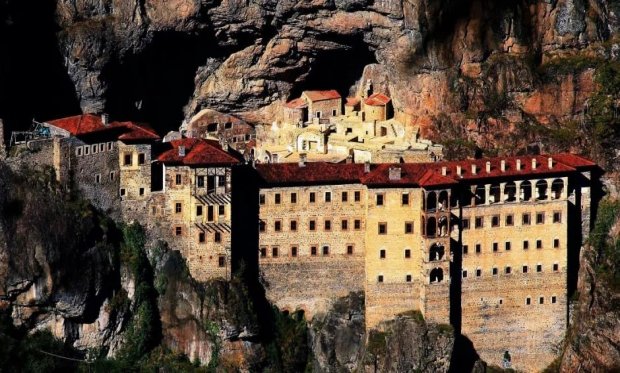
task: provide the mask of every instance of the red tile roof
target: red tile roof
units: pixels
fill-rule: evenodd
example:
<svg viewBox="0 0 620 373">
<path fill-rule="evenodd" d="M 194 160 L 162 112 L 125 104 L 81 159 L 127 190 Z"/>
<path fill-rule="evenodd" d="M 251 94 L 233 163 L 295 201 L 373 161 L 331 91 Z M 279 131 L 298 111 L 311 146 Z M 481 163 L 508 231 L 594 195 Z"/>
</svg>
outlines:
<svg viewBox="0 0 620 373">
<path fill-rule="evenodd" d="M 359 104 L 361 100 L 360 98 L 354 97 L 350 97 L 346 98 L 345 106 L 355 106 Z"/>
<path fill-rule="evenodd" d="M 555 155 L 547 155 L 512 157 L 502 157 L 474 160 L 468 160 L 451 162 L 419 163 L 381 164 L 371 165 L 370 172 L 364 174 L 364 166 L 360 164 L 307 163 L 304 168 L 295 163 L 269 164 L 258 165 L 257 169 L 264 181 L 270 184 L 331 184 L 362 183 L 369 186 L 397 186 L 401 185 L 429 187 L 457 184 L 460 180 L 469 181 L 484 179 L 520 176 L 545 177 L 562 176 L 575 171 L 579 167 L 595 167 L 594 163 L 580 156 L 569 154 L 559 154 Z M 390 180 L 389 169 L 393 167 L 401 168 L 401 177 L 397 180 Z M 548 168 L 548 160 L 551 156 L 553 166 Z M 536 168 L 532 169 L 532 159 L 536 159 Z M 521 169 L 517 170 L 517 160 L 521 160 Z M 490 172 L 486 171 L 486 163 L 490 161 Z M 501 160 L 505 161 L 504 171 L 501 170 Z M 476 165 L 476 173 L 472 173 L 472 165 Z M 457 166 L 461 167 L 460 177 L 457 173 Z M 446 168 L 445 176 L 441 172 Z"/>
<path fill-rule="evenodd" d="M 74 136 L 78 136 L 97 133 L 111 130 L 120 131 L 119 140 L 158 140 L 160 137 L 151 127 L 146 124 L 127 121 L 123 122 L 114 121 L 109 123 L 107 126 L 103 124 L 101 116 L 89 114 L 85 114 L 48 121 L 46 123 L 65 130 Z"/>
<path fill-rule="evenodd" d="M 368 97 L 364 102 L 366 105 L 373 106 L 384 106 L 388 104 L 391 100 L 391 98 L 381 93 L 375 93 Z"/>
<path fill-rule="evenodd" d="M 315 91 L 306 91 L 302 92 L 307 96 L 310 101 L 319 101 L 335 99 L 340 99 L 341 95 L 335 90 L 319 90 Z"/>
<path fill-rule="evenodd" d="M 158 161 L 170 165 L 188 165 L 192 166 L 205 165 L 232 165 L 239 164 L 240 160 L 232 154 L 223 150 L 218 141 L 212 140 L 192 138 L 182 138 L 184 139 L 174 140 L 166 144 L 169 149 L 161 153 L 157 158 Z M 185 156 L 179 156 L 179 146 L 185 146 Z"/>
<path fill-rule="evenodd" d="M 288 108 L 295 109 L 299 109 L 307 107 L 307 105 L 306 101 L 302 98 L 296 98 L 286 103 L 285 106 Z"/>
</svg>

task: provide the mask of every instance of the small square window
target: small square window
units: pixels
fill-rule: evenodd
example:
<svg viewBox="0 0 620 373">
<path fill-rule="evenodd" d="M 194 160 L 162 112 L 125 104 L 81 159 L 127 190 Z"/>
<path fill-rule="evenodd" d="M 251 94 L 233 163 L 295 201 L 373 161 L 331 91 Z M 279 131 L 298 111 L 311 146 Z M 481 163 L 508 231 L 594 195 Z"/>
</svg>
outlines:
<svg viewBox="0 0 620 373">
<path fill-rule="evenodd" d="M 291 256 L 293 257 L 297 257 L 298 253 L 298 249 L 297 246 L 292 246 L 291 249 Z"/>
<path fill-rule="evenodd" d="M 265 232 L 266 230 L 266 223 L 264 221 L 260 221 L 259 224 L 259 231 L 261 232 Z"/>
<path fill-rule="evenodd" d="M 386 250 L 382 249 L 380 251 L 380 259 L 385 259 L 386 257 Z"/>
<path fill-rule="evenodd" d="M 410 257 L 411 259 L 411 250 L 409 249 L 405 249 L 404 254 L 405 258 L 409 259 Z"/>
<path fill-rule="evenodd" d="M 557 298 L 556 296 L 552 296 L 551 299 L 551 303 L 554 304 L 557 302 Z"/>
<path fill-rule="evenodd" d="M 314 192 L 310 192 L 309 195 L 309 202 L 311 203 L 315 203 L 316 199 L 316 193 Z"/>
<path fill-rule="evenodd" d="M 139 194 L 140 196 L 144 196 L 145 192 L 145 188 L 141 187 L 140 189 L 139 187 Z"/>
<path fill-rule="evenodd" d="M 354 222 L 354 229 L 356 230 L 360 230 L 361 228 L 361 220 L 357 219 L 355 219 Z"/>
<path fill-rule="evenodd" d="M 354 198 L 355 202 L 359 202 L 361 199 L 361 192 L 359 191 L 355 191 L 354 194 Z"/>
<path fill-rule="evenodd" d="M 523 240 L 523 249 L 525 250 L 529 249 L 529 241 L 525 240 L 524 242 Z"/>
<path fill-rule="evenodd" d="M 113 170 L 109 175 L 110 181 L 114 181 L 115 177 L 115 173 Z"/>
<path fill-rule="evenodd" d="M 89 155 L 90 153 L 90 147 L 88 146 L 84 146 L 84 155 Z"/>
<path fill-rule="evenodd" d="M 413 234 L 413 222 L 405 222 L 405 230 L 404 228 L 405 234 Z"/>
<path fill-rule="evenodd" d="M 214 242 L 221 242 L 221 233 L 219 232 L 215 232 L 214 237 Z"/>
<path fill-rule="evenodd" d="M 409 205 L 409 193 L 403 193 L 401 199 L 402 205 Z"/>
<path fill-rule="evenodd" d="M 325 192 L 324 198 L 326 203 L 331 202 L 331 192 Z"/>
<path fill-rule="evenodd" d="M 500 216 L 498 215 L 493 215 L 491 221 L 491 226 L 494 227 L 499 227 L 500 223 Z"/>
<path fill-rule="evenodd" d="M 261 247 L 260 250 L 260 257 L 264 257 L 263 258 L 267 256 L 267 248 L 265 247 Z"/>
<path fill-rule="evenodd" d="M 176 174 L 175 177 L 175 184 L 177 185 L 181 185 L 182 183 L 182 175 L 180 174 Z"/>
<path fill-rule="evenodd" d="M 382 283 L 384 281 L 384 277 L 383 275 L 379 275 L 377 278 L 377 282 Z"/>
<path fill-rule="evenodd" d="M 275 204 L 280 204 L 281 202 L 281 195 L 280 193 L 276 193 L 274 197 L 275 199 Z"/>
<path fill-rule="evenodd" d="M 290 231 L 297 231 L 297 221 L 295 220 L 291 220 L 290 223 Z"/>
<path fill-rule="evenodd" d="M 331 220 L 325 220 L 324 223 L 324 230 L 327 231 L 331 231 Z"/>
<path fill-rule="evenodd" d="M 561 215 L 562 215 L 561 212 L 554 212 L 553 215 L 553 223 L 561 223 L 562 220 Z"/>
<path fill-rule="evenodd" d="M 382 223 L 378 223 L 378 233 L 379 235 L 383 235 L 387 234 L 387 223 L 385 222 L 380 222 Z"/>
<path fill-rule="evenodd" d="M 204 188 L 205 184 L 204 182 L 205 180 L 204 176 L 197 176 L 197 187 L 202 188 Z M 263 204 L 264 202 L 264 195 L 260 195 L 263 197 L 262 202 Z"/>
<path fill-rule="evenodd" d="M 496 242 L 494 242 L 492 248 L 493 246 L 493 252 L 497 252 L 498 250 L 498 243 Z"/>
<path fill-rule="evenodd" d="M 556 272 L 559 270 L 559 265 L 556 263 L 554 263 L 553 266 L 553 271 Z"/>
<path fill-rule="evenodd" d="M 405 281 L 409 283 L 412 282 L 412 275 L 408 274 L 407 276 L 406 274 L 406 278 Z"/>
<path fill-rule="evenodd" d="M 509 266 L 505 267 L 505 274 L 511 274 L 511 268 L 512 267 Z"/>
<path fill-rule="evenodd" d="M 323 246 L 322 249 L 322 255 L 325 256 L 329 255 L 329 246 Z"/>
<path fill-rule="evenodd" d="M 259 197 L 259 203 L 260 205 L 264 205 L 265 203 L 265 196 L 264 194 L 260 194 Z"/>
<path fill-rule="evenodd" d="M 475 228 L 478 229 L 483 227 L 483 217 L 475 217 Z"/>
<path fill-rule="evenodd" d="M 531 303 L 531 299 L 532 298 L 528 297 L 526 299 L 526 305 L 530 305 Z"/>
<path fill-rule="evenodd" d="M 462 219 L 462 228 L 463 230 L 467 230 L 470 229 L 470 220 L 469 218 L 466 218 Z"/>
<path fill-rule="evenodd" d="M 462 272 L 462 276 L 463 278 L 467 278 L 468 273 L 467 270 L 463 270 Z"/>
<path fill-rule="evenodd" d="M 536 213 L 536 224 L 544 224 L 545 216 L 544 212 L 540 212 Z"/>
<path fill-rule="evenodd" d="M 492 275 L 498 275 L 498 270 L 495 266 L 493 269 L 492 267 Z"/>
<path fill-rule="evenodd" d="M 317 247 L 315 246 L 311 246 L 311 256 L 316 256 L 317 254 Z"/>
<path fill-rule="evenodd" d="M 101 176 L 100 174 L 96 174 L 95 177 L 95 183 L 99 184 L 100 182 L 101 184 Z"/>
<path fill-rule="evenodd" d="M 120 191 L 120 196 L 125 196 L 126 194 L 126 190 L 125 188 L 121 188 Z"/>
<path fill-rule="evenodd" d="M 205 243 L 206 241 L 206 236 L 204 232 L 199 232 L 199 234 L 198 239 L 199 243 Z"/>
<path fill-rule="evenodd" d="M 522 272 L 524 273 L 528 273 L 528 266 L 526 265 L 525 264 L 522 268 Z"/>
<path fill-rule="evenodd" d="M 105 150 L 105 145 L 106 144 L 102 143 L 100 144 L 99 145 L 99 152 L 104 152 Z"/>
<path fill-rule="evenodd" d="M 82 156 L 83 150 L 83 148 L 81 147 L 77 147 L 76 150 L 76 155 L 78 156 Z"/>
<path fill-rule="evenodd" d="M 276 220 L 274 223 L 274 229 L 276 232 L 280 232 L 282 229 L 282 225 L 280 220 Z"/>
<path fill-rule="evenodd" d="M 379 206 L 383 206 L 384 204 L 384 195 L 382 194 L 377 194 L 376 197 L 376 205 Z"/>
<path fill-rule="evenodd" d="M 514 224 L 514 216 L 511 214 L 507 215 L 506 214 L 505 221 L 505 225 L 508 226 L 513 226 Z"/>
<path fill-rule="evenodd" d="M 182 203 L 178 202 L 176 202 L 175 205 L 175 213 L 177 213 L 177 214 L 182 212 Z"/>
<path fill-rule="evenodd" d="M 138 156 L 138 165 L 144 165 L 146 160 L 146 157 L 144 153 L 139 153 Z"/>
<path fill-rule="evenodd" d="M 124 153 L 124 160 L 123 165 L 126 166 L 130 166 L 132 163 L 132 154 L 130 153 Z"/>
<path fill-rule="evenodd" d="M 464 255 L 468 254 L 468 245 L 463 245 L 462 247 L 462 251 Z"/>
<path fill-rule="evenodd" d="M 354 251 L 354 246 L 352 245 L 347 245 L 347 255 L 352 255 Z"/>
<path fill-rule="evenodd" d="M 225 205 L 219 205 L 218 208 L 218 212 L 219 216 L 221 216 L 225 215 Z"/>
<path fill-rule="evenodd" d="M 481 277 L 482 275 L 482 270 L 480 269 L 476 269 L 476 277 Z"/>
<path fill-rule="evenodd" d="M 113 149 L 113 142 L 108 142 L 107 145 L 107 150 L 109 151 Z"/>
<path fill-rule="evenodd" d="M 544 304 L 544 297 L 539 297 L 539 304 Z"/>
<path fill-rule="evenodd" d="M 348 230 L 348 220 L 344 219 L 342 220 L 341 221 L 341 229 L 344 231 Z"/>
<path fill-rule="evenodd" d="M 559 248 L 560 246 L 560 240 L 558 239 L 554 239 L 553 242 L 553 247 L 555 248 Z"/>
<path fill-rule="evenodd" d="M 272 257 L 278 257 L 278 247 L 272 247 Z"/>
<path fill-rule="evenodd" d="M 178 226 L 176 227 L 175 228 L 175 235 L 177 236 L 181 236 L 182 234 L 182 227 Z"/>
<path fill-rule="evenodd" d="M 542 266 L 541 264 L 537 264 L 536 269 L 537 272 L 542 272 Z"/>
<path fill-rule="evenodd" d="M 314 220 L 310 220 L 309 223 L 309 230 L 311 231 L 315 231 L 316 229 L 316 221 Z"/>
<path fill-rule="evenodd" d="M 297 203 L 297 193 L 293 192 L 292 194 L 291 192 L 290 198 L 290 202 L 293 204 Z"/>
<path fill-rule="evenodd" d="M 524 213 L 522 216 L 522 225 L 530 225 L 531 221 L 530 220 L 530 214 L 528 213 Z"/>
<path fill-rule="evenodd" d="M 476 244 L 475 247 L 475 252 L 478 253 L 476 254 L 481 253 L 481 244 Z"/>
<path fill-rule="evenodd" d="M 221 267 L 225 267 L 225 261 L 226 263 L 225 257 L 220 255 L 218 258 L 218 267 L 223 268 Z"/>
<path fill-rule="evenodd" d="M 505 251 L 510 251 L 511 249 L 511 242 L 505 242 Z"/>
<path fill-rule="evenodd" d="M 98 147 L 96 144 L 91 146 L 91 150 L 92 154 L 96 154 L 98 151 Z"/>
<path fill-rule="evenodd" d="M 536 240 L 536 248 L 538 249 L 542 249 L 543 245 L 542 244 L 542 240 Z"/>
</svg>

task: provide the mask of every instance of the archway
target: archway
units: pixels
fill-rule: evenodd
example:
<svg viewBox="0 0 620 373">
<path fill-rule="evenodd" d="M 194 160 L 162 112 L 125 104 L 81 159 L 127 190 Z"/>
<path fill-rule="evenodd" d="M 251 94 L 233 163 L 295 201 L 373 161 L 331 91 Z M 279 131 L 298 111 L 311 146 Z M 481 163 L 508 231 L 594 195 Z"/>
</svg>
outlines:
<svg viewBox="0 0 620 373">
<path fill-rule="evenodd" d="M 429 217 L 426 222 L 426 236 L 429 237 L 435 237 L 437 232 L 437 225 L 436 218 L 434 217 Z"/>
<path fill-rule="evenodd" d="M 436 268 L 430 271 L 430 282 L 433 283 L 438 283 L 443 281 L 443 270 L 440 268 Z"/>
<path fill-rule="evenodd" d="M 439 243 L 435 243 L 430 247 L 429 252 L 429 261 L 438 261 L 443 259 L 445 252 L 445 247 Z"/>
<path fill-rule="evenodd" d="M 507 182 L 504 188 L 504 201 L 507 202 L 512 202 L 516 201 L 516 184 L 513 182 Z"/>
<path fill-rule="evenodd" d="M 436 210 L 437 206 L 437 197 L 436 192 L 432 191 L 428 192 L 427 191 L 426 200 L 426 211 L 432 212 Z"/>
<path fill-rule="evenodd" d="M 442 237 L 444 237 L 448 235 L 448 221 L 447 217 L 443 216 L 441 218 L 440 216 L 438 223 L 438 235 Z"/>
<path fill-rule="evenodd" d="M 490 192 L 489 201 L 491 204 L 500 202 L 500 196 L 501 192 L 500 187 L 498 184 L 492 184 L 490 188 Z"/>
<path fill-rule="evenodd" d="M 531 200 L 532 192 L 532 186 L 530 181 L 523 181 L 520 186 L 520 191 L 519 189 L 520 196 L 520 200 L 523 201 L 527 201 Z"/>
<path fill-rule="evenodd" d="M 551 191 L 552 199 L 558 199 L 562 198 L 562 196 L 564 188 L 564 181 L 561 179 L 556 179 L 552 182 Z"/>
<path fill-rule="evenodd" d="M 438 207 L 440 211 L 444 211 L 446 209 L 450 207 L 449 204 L 449 196 L 448 191 L 444 190 L 439 193 L 438 202 Z"/>
<path fill-rule="evenodd" d="M 538 180 L 536 184 L 536 200 L 546 200 L 548 196 L 547 194 L 548 190 L 548 185 L 546 180 Z"/>
<path fill-rule="evenodd" d="M 480 185 L 482 186 L 477 186 L 475 190 L 475 205 L 482 205 L 486 204 L 486 191 L 484 185 Z"/>
</svg>

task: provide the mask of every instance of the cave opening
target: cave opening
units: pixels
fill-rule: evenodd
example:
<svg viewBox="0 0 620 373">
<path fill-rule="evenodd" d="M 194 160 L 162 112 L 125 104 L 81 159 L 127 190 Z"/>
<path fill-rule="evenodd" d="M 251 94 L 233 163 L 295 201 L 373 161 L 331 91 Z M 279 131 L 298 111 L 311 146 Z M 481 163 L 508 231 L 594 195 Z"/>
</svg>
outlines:
<svg viewBox="0 0 620 373">
<path fill-rule="evenodd" d="M 176 32 L 161 32 L 154 35 L 152 40 L 146 48 L 139 53 L 127 56 L 112 63 L 103 71 L 104 78 L 108 83 L 108 89 L 105 96 L 106 101 L 105 110 L 115 120 L 134 120 L 147 122 L 162 135 L 171 130 L 177 130 L 184 117 L 183 109 L 194 92 L 194 80 L 197 70 L 207 59 L 211 44 L 210 36 L 203 34 L 191 34 Z"/>
<path fill-rule="evenodd" d="M 6 139 L 12 130 L 26 130 L 30 128 L 32 119 L 45 120 L 80 113 L 80 107 L 75 88 L 65 68 L 62 54 L 58 48 L 57 35 L 58 27 L 55 21 L 56 2 L 52 0 L 39 1 L 34 7 L 31 2 L 17 0 L 0 2 L 0 11 L 1 16 L 0 29 L 0 117 L 4 120 Z"/>
<path fill-rule="evenodd" d="M 349 91 L 357 82 L 362 76 L 364 67 L 370 64 L 377 63 L 376 57 L 374 51 L 359 37 L 344 38 L 340 35 L 337 42 L 345 47 L 338 49 L 317 52 L 314 61 L 311 65 L 308 74 L 305 79 L 296 81 L 289 95 L 289 99 L 299 97 L 304 90 L 320 90 L 335 89 L 344 97 L 349 96 Z"/>
</svg>

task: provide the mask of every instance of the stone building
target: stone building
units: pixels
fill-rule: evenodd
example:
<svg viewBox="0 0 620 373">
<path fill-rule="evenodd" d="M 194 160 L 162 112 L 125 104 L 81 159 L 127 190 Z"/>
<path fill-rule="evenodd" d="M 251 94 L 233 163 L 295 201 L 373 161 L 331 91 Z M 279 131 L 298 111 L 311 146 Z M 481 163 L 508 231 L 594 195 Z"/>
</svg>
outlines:
<svg viewBox="0 0 620 373">
<path fill-rule="evenodd" d="M 342 102 L 340 94 L 335 90 L 325 90 L 321 91 L 306 91 L 302 92 L 301 97 L 307 104 L 308 115 L 311 120 L 328 120 L 329 118 L 338 116 L 342 114 Z"/>
<path fill-rule="evenodd" d="M 284 309 L 303 309 L 310 314 L 323 311 L 338 297 L 362 289 L 366 295 L 366 327 L 371 327 L 402 312 L 418 309 L 428 321 L 450 324 L 472 341 L 477 351 L 486 362 L 500 365 L 505 351 L 509 351 L 515 369 L 541 370 L 555 358 L 555 345 L 561 341 L 567 326 L 569 279 L 576 268 L 573 258 L 581 243 L 581 230 L 573 228 L 583 220 L 589 225 L 591 172 L 597 167 L 586 159 L 568 153 L 550 156 L 509 157 L 466 161 L 407 164 L 371 164 L 287 163 L 255 166 L 262 182 L 259 191 L 259 268 L 270 300 Z"/>
<path fill-rule="evenodd" d="M 179 250 L 186 259 L 192 276 L 199 281 L 204 281 L 214 278 L 231 278 L 231 186 L 232 168 L 240 163 L 241 157 L 228 149 L 223 149 L 217 141 L 191 138 L 184 138 L 163 144 L 164 148 L 156 158 L 154 174 L 155 184 L 153 195 L 150 201 L 149 221 L 152 229 L 174 249 Z"/>
<path fill-rule="evenodd" d="M 211 139 L 225 142 L 236 151 L 245 155 L 249 153 L 256 138 L 255 129 L 253 125 L 235 116 L 218 112 L 210 109 L 203 109 L 191 118 L 187 124 L 181 127 L 181 134 L 185 137 Z"/>
</svg>

